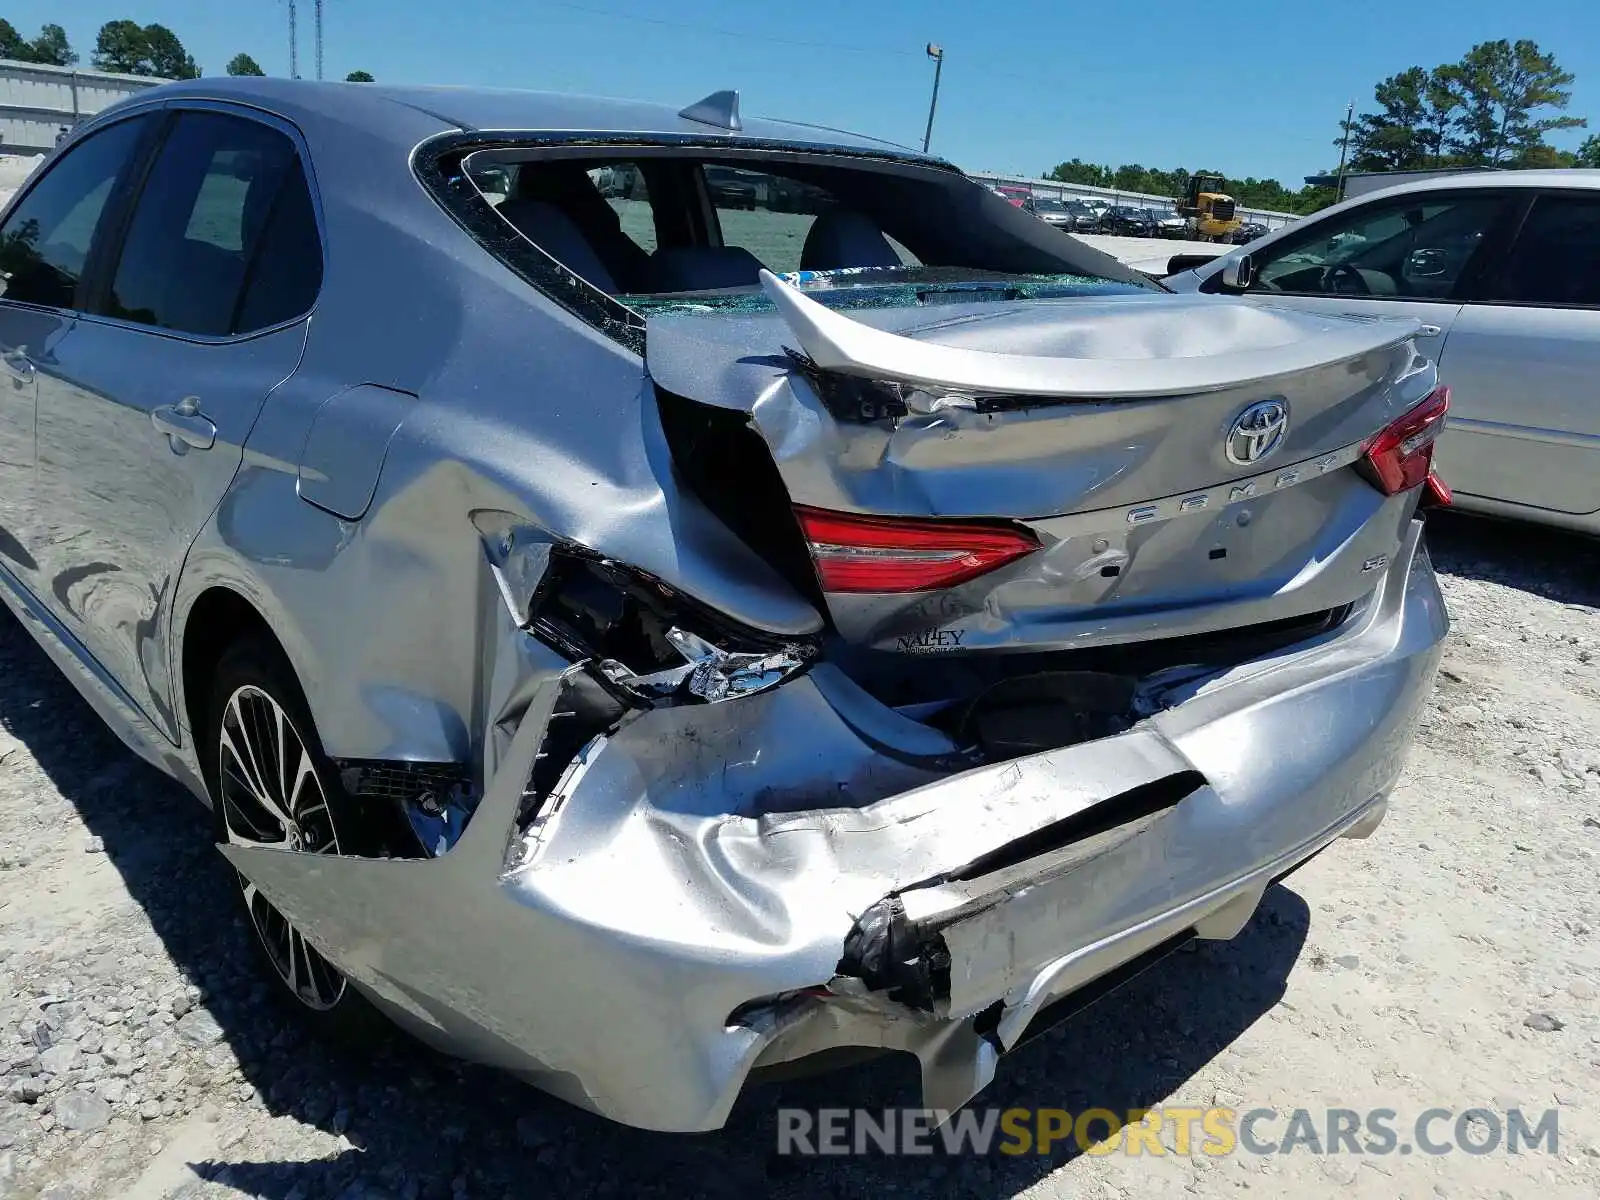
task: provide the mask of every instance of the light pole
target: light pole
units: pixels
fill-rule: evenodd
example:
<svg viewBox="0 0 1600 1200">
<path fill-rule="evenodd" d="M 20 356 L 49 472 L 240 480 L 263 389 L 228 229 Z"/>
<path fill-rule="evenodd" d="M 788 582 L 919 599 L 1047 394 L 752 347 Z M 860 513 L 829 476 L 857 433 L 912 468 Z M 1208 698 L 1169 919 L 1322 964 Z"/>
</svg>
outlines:
<svg viewBox="0 0 1600 1200">
<path fill-rule="evenodd" d="M 1347 106 L 1347 114 L 1341 146 L 1341 156 L 1337 175 L 1336 188 L 1336 202 L 1342 199 L 1342 194 L 1347 152 L 1351 126 L 1353 119 L 1353 101 Z"/>
<path fill-rule="evenodd" d="M 297 17 L 296 0 L 288 0 L 290 55 L 290 78 L 299 79 L 297 28 Z"/>
<path fill-rule="evenodd" d="M 935 61 L 935 72 L 928 119 L 922 149 L 924 153 L 928 152 L 938 96 L 940 78 L 942 70 L 943 50 L 938 44 L 928 43 L 926 47 L 926 54 Z"/>
</svg>

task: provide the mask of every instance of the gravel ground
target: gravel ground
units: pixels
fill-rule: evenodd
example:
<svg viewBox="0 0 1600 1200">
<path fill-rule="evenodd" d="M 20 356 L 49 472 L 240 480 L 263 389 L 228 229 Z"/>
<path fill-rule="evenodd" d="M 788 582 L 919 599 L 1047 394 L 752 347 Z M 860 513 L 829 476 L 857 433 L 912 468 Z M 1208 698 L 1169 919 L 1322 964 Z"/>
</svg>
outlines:
<svg viewBox="0 0 1600 1200">
<path fill-rule="evenodd" d="M 1600 543 L 1459 519 L 1438 522 L 1429 535 L 1457 626 L 1391 818 L 1370 841 L 1340 843 L 1270 893 L 1241 937 L 1170 958 L 1106 1001 L 1007 1060 L 979 1104 L 1127 1108 L 1166 1105 L 1395 1108 L 1405 1120 L 1428 1108 L 1560 1109 L 1560 1151 L 1511 1157 L 1092 1156 L 1065 1148 L 1041 1158 L 797 1159 L 774 1156 L 777 1105 L 915 1104 L 914 1072 L 894 1060 L 750 1094 L 720 1135 L 670 1138 L 615 1128 L 510 1081 L 398 1042 L 358 1060 L 331 1053 L 282 1020 L 256 975 L 202 808 L 120 748 L 14 621 L 0 625 L 0 1196 L 358 1198 L 565 1195 L 878 1196 L 889 1193 L 1069 1197 L 1287 1195 L 1590 1197 L 1600 1194 L 1600 929 L 1595 869 L 1600 837 Z"/>
</svg>

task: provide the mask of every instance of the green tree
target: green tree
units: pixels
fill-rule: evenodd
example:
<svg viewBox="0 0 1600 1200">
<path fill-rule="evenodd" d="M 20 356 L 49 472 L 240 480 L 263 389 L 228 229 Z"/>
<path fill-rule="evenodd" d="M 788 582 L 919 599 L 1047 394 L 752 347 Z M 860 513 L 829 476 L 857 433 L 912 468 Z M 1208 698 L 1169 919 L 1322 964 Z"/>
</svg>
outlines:
<svg viewBox="0 0 1600 1200">
<path fill-rule="evenodd" d="M 225 69 L 229 76 L 249 76 L 258 77 L 266 74 L 253 57 L 245 53 L 239 53 L 230 60 Z"/>
<path fill-rule="evenodd" d="M 349 73 L 346 77 L 346 82 L 361 83 L 370 83 L 375 82 L 374 76 L 370 73 L 364 70 L 357 70 Z"/>
<path fill-rule="evenodd" d="M 1356 170 L 1398 170 L 1456 166 L 1560 166 L 1576 160 L 1574 155 L 1552 148 L 1543 140 L 1548 132 L 1586 126 L 1585 120 L 1565 114 L 1574 77 L 1531 40 L 1498 40 L 1474 45 L 1458 62 L 1444 64 L 1431 71 L 1416 66 L 1385 79 L 1375 86 L 1377 108 L 1341 125 L 1341 137 L 1348 131 L 1350 150 L 1349 166 Z"/>
<path fill-rule="evenodd" d="M 42 26 L 41 33 L 31 44 L 32 61 L 39 63 L 66 67 L 74 65 L 78 62 L 78 55 L 71 47 L 65 30 L 60 24 L 47 23 Z"/>
<path fill-rule="evenodd" d="M 1110 173 L 1109 168 L 1082 162 L 1078 157 L 1066 162 L 1059 163 L 1046 174 L 1046 178 L 1089 186 L 1110 186 Z"/>
<path fill-rule="evenodd" d="M 148 56 L 143 27 L 131 20 L 124 19 L 106 22 L 99 30 L 91 62 L 96 69 L 127 74 L 151 74 L 146 68 Z"/>
<path fill-rule="evenodd" d="M 1543 146 L 1546 132 L 1586 126 L 1584 119 L 1566 115 L 1536 116 L 1540 110 L 1565 110 L 1570 102 L 1574 74 L 1559 67 L 1553 54 L 1542 52 L 1534 41 L 1523 39 L 1513 43 L 1501 40 L 1474 45 L 1459 63 L 1439 68 L 1437 75 L 1459 102 L 1460 113 L 1455 117 L 1447 148 L 1476 165 L 1512 164 Z"/>
<path fill-rule="evenodd" d="M 11 60 L 29 61 L 28 56 L 31 48 L 9 21 L 0 18 L 0 58 Z"/>
<path fill-rule="evenodd" d="M 100 28 L 92 61 L 97 69 L 138 75 L 175 79 L 198 78 L 201 72 L 198 65 L 171 30 L 159 23 L 140 27 L 134 20 L 109 21 Z"/>
<path fill-rule="evenodd" d="M 43 26 L 38 37 L 29 42 L 7 21 L 0 19 L 0 58 L 59 66 L 70 66 L 78 62 L 78 57 L 71 47 L 65 31 L 60 24 L 48 23 Z"/>
<path fill-rule="evenodd" d="M 1594 134 L 1585 139 L 1578 148 L 1574 156 L 1574 166 L 1590 168 L 1600 168 L 1600 134 Z"/>
<path fill-rule="evenodd" d="M 1368 171 L 1417 169 L 1438 163 L 1461 100 L 1445 83 L 1440 73 L 1447 67 L 1431 72 L 1416 66 L 1380 81 L 1374 88 L 1378 111 L 1364 112 L 1350 122 L 1341 122 L 1341 143 L 1347 127 L 1350 139 L 1350 169 Z"/>
<path fill-rule="evenodd" d="M 171 30 L 159 24 L 146 25 L 143 31 L 148 52 L 151 74 L 169 79 L 192 79 L 201 76 L 201 70 L 193 57 L 186 51 L 181 42 Z"/>
</svg>

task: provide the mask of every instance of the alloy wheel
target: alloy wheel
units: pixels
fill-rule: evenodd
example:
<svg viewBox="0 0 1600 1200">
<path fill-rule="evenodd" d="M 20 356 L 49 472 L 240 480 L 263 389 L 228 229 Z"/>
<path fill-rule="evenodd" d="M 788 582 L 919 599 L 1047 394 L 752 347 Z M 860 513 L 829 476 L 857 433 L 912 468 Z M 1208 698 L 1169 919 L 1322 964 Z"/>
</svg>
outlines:
<svg viewBox="0 0 1600 1200">
<path fill-rule="evenodd" d="M 310 752 L 282 705 L 263 689 L 248 685 L 236 688 L 225 706 L 219 732 L 219 804 L 229 844 L 319 854 L 341 852 L 326 793 Z M 346 980 L 242 874 L 239 879 L 252 924 L 278 975 L 300 1003 L 313 1010 L 326 1011 L 336 1006 L 346 993 Z"/>
</svg>

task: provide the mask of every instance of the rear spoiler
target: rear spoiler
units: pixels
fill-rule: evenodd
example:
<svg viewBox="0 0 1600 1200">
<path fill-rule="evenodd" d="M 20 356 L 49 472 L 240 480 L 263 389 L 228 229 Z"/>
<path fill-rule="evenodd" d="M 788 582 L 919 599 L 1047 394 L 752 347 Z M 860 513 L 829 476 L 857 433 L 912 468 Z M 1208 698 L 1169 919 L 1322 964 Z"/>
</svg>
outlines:
<svg viewBox="0 0 1600 1200">
<path fill-rule="evenodd" d="M 1416 319 L 1329 319 L 1327 331 L 1281 345 L 1198 357 L 1063 358 L 999 353 L 954 347 L 872 328 L 814 301 L 767 270 L 760 271 L 761 284 L 799 342 L 802 350 L 820 369 L 873 380 L 921 385 L 944 391 L 965 391 L 986 395 L 1042 396 L 1099 399 L 1168 396 L 1224 389 L 1352 359 L 1415 336 L 1422 327 Z"/>
</svg>

